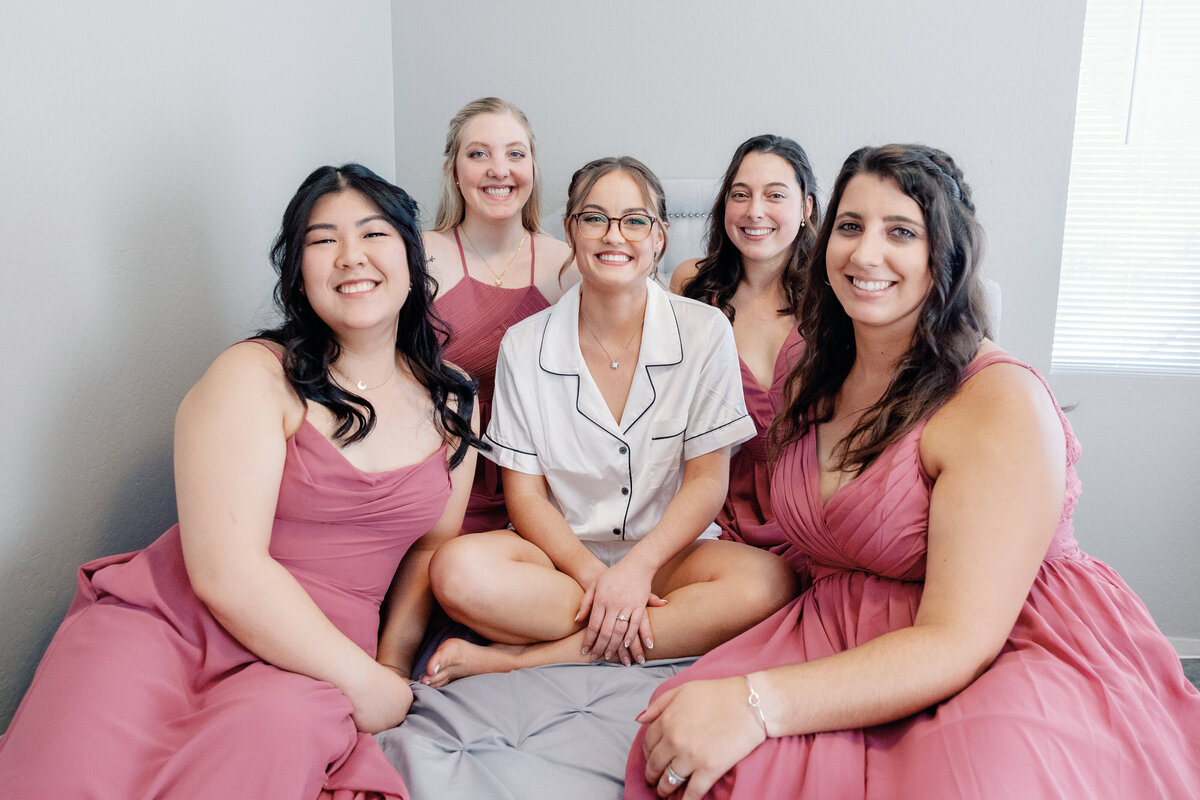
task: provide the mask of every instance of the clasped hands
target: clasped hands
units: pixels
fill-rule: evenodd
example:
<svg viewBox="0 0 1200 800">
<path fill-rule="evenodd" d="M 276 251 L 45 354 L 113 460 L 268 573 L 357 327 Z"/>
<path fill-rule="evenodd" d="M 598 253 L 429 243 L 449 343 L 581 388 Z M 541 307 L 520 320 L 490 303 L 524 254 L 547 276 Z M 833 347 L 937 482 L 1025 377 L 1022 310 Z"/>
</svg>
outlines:
<svg viewBox="0 0 1200 800">
<path fill-rule="evenodd" d="M 654 569 L 627 555 L 607 569 L 597 561 L 595 571 L 579 582 L 584 591 L 575 622 L 588 621 L 584 634 L 581 654 L 595 660 L 619 660 L 628 667 L 632 662 L 645 663 L 647 651 L 653 648 L 653 634 L 646 608 L 668 604 L 651 591 Z"/>
</svg>

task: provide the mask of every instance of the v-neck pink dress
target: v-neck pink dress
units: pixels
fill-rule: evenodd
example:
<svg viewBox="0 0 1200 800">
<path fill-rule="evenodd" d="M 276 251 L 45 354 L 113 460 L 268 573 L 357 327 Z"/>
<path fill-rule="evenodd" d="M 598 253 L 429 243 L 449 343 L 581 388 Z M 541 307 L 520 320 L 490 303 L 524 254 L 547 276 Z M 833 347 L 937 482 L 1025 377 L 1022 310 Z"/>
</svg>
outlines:
<svg viewBox="0 0 1200 800">
<path fill-rule="evenodd" d="M 803 340 L 796 325 L 788 334 L 777 355 L 772 381 L 768 387 L 763 387 L 745 362 L 739 358 L 745 403 L 758 431 L 754 438 L 742 443 L 730 461 L 728 495 L 716 519 L 724 538 L 766 549 L 785 557 L 799 573 L 804 571 L 804 559 L 797 555 L 777 522 L 771 505 L 767 434 L 771 423 L 781 406 L 783 389 L 788 375 L 803 352 Z"/>
<path fill-rule="evenodd" d="M 478 402 L 481 431 L 486 431 L 491 414 L 496 366 L 501 339 L 510 326 L 550 305 L 535 284 L 535 236 L 530 238 L 530 284 L 524 287 L 506 288 L 474 279 L 468 273 L 463 247 L 455 227 L 454 232 L 464 276 L 435 302 L 435 314 L 451 327 L 451 336 L 443 352 L 443 358 L 464 370 L 478 382 Z M 499 468 L 490 459 L 479 457 L 462 531 L 468 533 L 503 529 L 510 523 L 504 500 Z"/>
<path fill-rule="evenodd" d="M 1174 650 L 1159 631 L 1141 601 L 1111 568 L 1080 551 L 1070 522 L 1081 488 L 1074 468 L 1080 449 L 1066 418 L 1060 414 L 1067 447 L 1066 492 L 1058 528 L 1007 643 L 987 670 L 961 692 L 915 715 L 874 727 L 768 739 L 716 783 L 709 797 L 826 799 L 891 798 L 1179 798 L 1195 798 L 1200 790 L 1200 693 L 1187 681 Z M 814 584 L 795 601 L 754 628 L 702 657 L 696 664 L 662 684 L 656 695 L 684 681 L 734 676 L 832 655 L 913 623 L 923 587 L 931 481 L 919 461 L 920 424 L 824 504 L 813 434 L 787 448 L 774 470 L 771 495 L 776 515 L 787 537 L 811 559 Z M 653 798 L 644 780 L 643 728 L 633 746 L 626 775 L 625 798 Z M 994 363 L 1020 363 L 999 351 L 978 359 L 967 377 Z"/>
<path fill-rule="evenodd" d="M 177 524 L 143 551 L 99 559 L 79 568 L 77 594 L 0 746 L 0 792 L 11 798 L 110 798 L 114 800 L 229 800 L 235 798 L 371 800 L 407 798 L 406 786 L 373 737 L 356 731 L 349 699 L 333 685 L 268 665 L 225 631 L 190 588 Z M 293 575 L 333 624 L 372 656 L 376 653 L 380 606 L 403 554 L 440 519 L 451 490 L 444 448 L 414 465 L 380 473 L 360 472 L 307 420 L 288 441 L 270 545 L 271 555 Z"/>
</svg>

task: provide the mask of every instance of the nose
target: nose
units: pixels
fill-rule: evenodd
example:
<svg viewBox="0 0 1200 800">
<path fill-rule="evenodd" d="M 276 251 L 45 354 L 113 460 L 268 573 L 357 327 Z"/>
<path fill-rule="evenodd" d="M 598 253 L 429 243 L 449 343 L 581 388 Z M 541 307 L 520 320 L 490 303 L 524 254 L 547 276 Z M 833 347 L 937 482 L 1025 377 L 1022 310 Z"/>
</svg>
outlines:
<svg viewBox="0 0 1200 800">
<path fill-rule="evenodd" d="M 761 198 L 756 197 L 752 197 L 747 207 L 747 215 L 753 219 L 760 219 L 764 216 L 763 205 Z"/>
<path fill-rule="evenodd" d="M 365 263 L 365 254 L 360 240 L 356 237 L 351 236 L 344 239 L 340 248 L 336 261 L 336 266 L 344 269 L 359 266 Z"/>
<path fill-rule="evenodd" d="M 610 219 L 605 234 L 602 238 L 608 244 L 622 245 L 627 241 L 620 230 L 620 219 Z"/>
<path fill-rule="evenodd" d="M 857 243 L 850 257 L 851 263 L 859 267 L 870 267 L 879 265 L 882 257 L 882 247 L 878 237 L 865 233 L 857 239 Z"/>
<path fill-rule="evenodd" d="M 495 178 L 504 178 L 508 176 L 510 172 L 508 165 L 502 161 L 493 161 L 488 168 L 488 176 Z"/>
</svg>

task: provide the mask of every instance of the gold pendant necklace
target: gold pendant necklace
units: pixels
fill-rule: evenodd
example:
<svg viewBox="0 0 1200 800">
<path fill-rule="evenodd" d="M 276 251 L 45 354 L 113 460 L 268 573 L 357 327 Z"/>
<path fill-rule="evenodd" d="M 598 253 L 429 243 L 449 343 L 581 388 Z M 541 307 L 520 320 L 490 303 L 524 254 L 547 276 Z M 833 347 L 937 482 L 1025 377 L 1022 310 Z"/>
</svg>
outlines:
<svg viewBox="0 0 1200 800">
<path fill-rule="evenodd" d="M 482 261 L 493 276 L 495 285 L 498 287 L 502 286 L 503 279 L 509 268 L 521 250 L 528 235 L 527 230 L 523 235 L 515 251 L 501 271 L 497 273 L 475 245 L 465 230 L 460 224 L 458 228 L 466 239 L 471 248 Z"/>
</svg>

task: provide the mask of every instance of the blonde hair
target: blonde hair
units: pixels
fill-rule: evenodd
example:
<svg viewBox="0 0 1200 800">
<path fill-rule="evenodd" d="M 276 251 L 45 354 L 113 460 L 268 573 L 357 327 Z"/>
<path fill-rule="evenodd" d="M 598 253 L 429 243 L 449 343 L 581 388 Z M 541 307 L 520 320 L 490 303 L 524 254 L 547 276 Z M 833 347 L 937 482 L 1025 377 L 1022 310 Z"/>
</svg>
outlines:
<svg viewBox="0 0 1200 800">
<path fill-rule="evenodd" d="M 663 238 L 662 248 L 656 253 L 653 268 L 654 279 L 658 280 L 657 268 L 665 253 L 668 241 L 668 225 L 665 193 L 658 178 L 645 164 L 630 156 L 598 158 L 586 164 L 575 172 L 570 182 L 564 220 L 569 221 L 581 208 L 599 179 L 610 173 L 619 172 L 629 175 L 639 187 L 647 208 L 652 210 L 659 222 Z M 570 247 L 570 254 L 559 270 L 559 280 L 577 255 L 573 227 L 568 223 L 566 227 L 567 242 Z"/>
<path fill-rule="evenodd" d="M 522 223 L 524 228 L 533 233 L 541 232 L 540 222 L 541 200 L 540 169 L 537 162 L 533 130 L 524 112 L 513 104 L 495 97 L 484 97 L 472 101 L 461 108 L 450 121 L 444 147 L 443 178 L 442 188 L 434 223 L 433 230 L 440 232 L 448 231 L 463 221 L 465 214 L 465 203 L 456 179 L 455 163 L 458 151 L 462 144 L 463 129 L 470 120 L 482 114 L 509 114 L 521 124 L 528 136 L 533 173 L 530 193 L 522 209 Z"/>
</svg>

